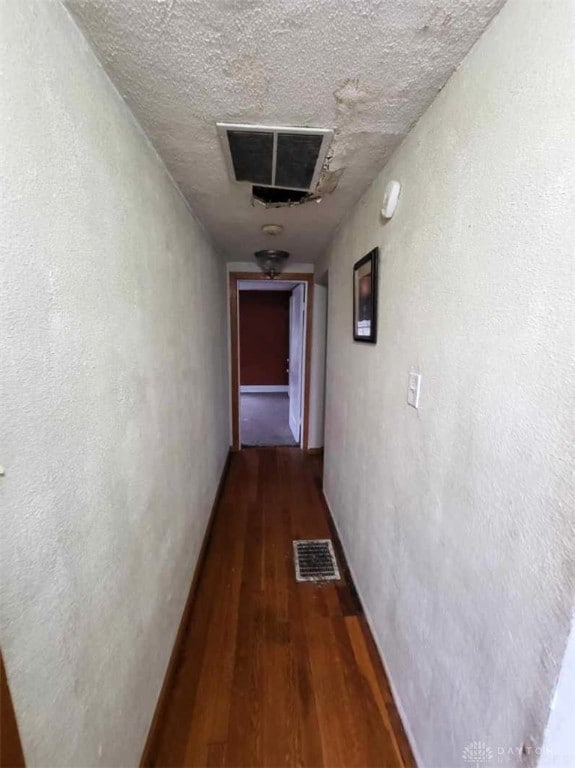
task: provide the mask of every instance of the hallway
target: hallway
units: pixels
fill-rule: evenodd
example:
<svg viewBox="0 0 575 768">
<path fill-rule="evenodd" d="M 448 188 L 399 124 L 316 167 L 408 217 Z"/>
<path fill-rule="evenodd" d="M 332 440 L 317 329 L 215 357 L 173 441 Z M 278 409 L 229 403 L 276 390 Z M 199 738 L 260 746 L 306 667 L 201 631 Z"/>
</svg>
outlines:
<svg viewBox="0 0 575 768">
<path fill-rule="evenodd" d="M 412 760 L 371 635 L 349 581 L 322 584 L 296 583 L 293 572 L 292 539 L 332 537 L 326 509 L 319 491 L 322 461 L 293 448 L 249 449 L 233 455 L 223 492 L 219 501 L 192 611 L 189 617 L 174 677 L 148 766 L 409 766 Z"/>
<path fill-rule="evenodd" d="M 572 415 L 575 411 L 575 0 L 367 0 L 307 3 L 300 0 L 8 0 L 0 3 L 0 136 L 3 193 L 0 232 L 0 517 L 0 657 L 27 768 L 133 768 L 137 766 L 329 766 L 575 768 L 575 441 Z M 344 580 L 318 584 L 296 581 L 293 540 L 332 538 Z"/>
</svg>

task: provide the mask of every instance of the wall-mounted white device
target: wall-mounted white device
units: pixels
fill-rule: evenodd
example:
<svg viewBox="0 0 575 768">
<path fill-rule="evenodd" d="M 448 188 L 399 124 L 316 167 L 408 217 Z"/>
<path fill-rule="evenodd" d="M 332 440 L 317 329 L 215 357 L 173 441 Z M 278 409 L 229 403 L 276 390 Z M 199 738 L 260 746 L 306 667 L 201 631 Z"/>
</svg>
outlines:
<svg viewBox="0 0 575 768">
<path fill-rule="evenodd" d="M 384 219 L 390 219 L 394 214 L 398 203 L 401 187 L 400 181 L 391 180 L 386 187 L 382 204 L 381 214 Z"/>
<path fill-rule="evenodd" d="M 408 404 L 417 409 L 419 404 L 421 381 L 421 375 L 412 371 L 409 375 L 407 399 Z"/>
</svg>

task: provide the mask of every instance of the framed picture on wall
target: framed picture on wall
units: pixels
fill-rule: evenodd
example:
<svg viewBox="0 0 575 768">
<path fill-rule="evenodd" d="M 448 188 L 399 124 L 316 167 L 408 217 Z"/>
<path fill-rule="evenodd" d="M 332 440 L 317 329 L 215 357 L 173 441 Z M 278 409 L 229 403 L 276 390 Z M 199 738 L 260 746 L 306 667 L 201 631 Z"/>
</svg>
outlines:
<svg viewBox="0 0 575 768">
<path fill-rule="evenodd" d="M 377 332 L 377 280 L 379 249 L 375 248 L 365 256 L 355 263 L 353 270 L 353 334 L 356 341 L 375 343 Z"/>
</svg>

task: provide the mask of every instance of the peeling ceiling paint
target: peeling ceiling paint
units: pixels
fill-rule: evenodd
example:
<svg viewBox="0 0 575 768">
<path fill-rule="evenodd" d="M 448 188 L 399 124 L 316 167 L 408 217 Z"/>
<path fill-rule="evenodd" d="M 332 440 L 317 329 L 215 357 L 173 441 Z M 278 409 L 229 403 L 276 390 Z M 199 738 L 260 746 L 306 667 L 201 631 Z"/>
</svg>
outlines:
<svg viewBox="0 0 575 768">
<path fill-rule="evenodd" d="M 92 44 L 97 55 L 169 169 L 177 183 L 227 260 L 250 260 L 254 251 L 271 245 L 261 226 L 270 221 L 284 224 L 285 232 L 273 240 L 273 246 L 290 251 L 293 260 L 309 262 L 319 258 L 340 222 L 387 161 L 392 152 L 427 107 L 505 0 L 353 0 L 337 3 L 332 0 L 82 0 L 63 0 Z M 335 128 L 335 135 L 321 203 L 270 210 L 251 204 L 251 186 L 234 183 L 228 178 L 216 130 L 215 121 Z"/>
</svg>

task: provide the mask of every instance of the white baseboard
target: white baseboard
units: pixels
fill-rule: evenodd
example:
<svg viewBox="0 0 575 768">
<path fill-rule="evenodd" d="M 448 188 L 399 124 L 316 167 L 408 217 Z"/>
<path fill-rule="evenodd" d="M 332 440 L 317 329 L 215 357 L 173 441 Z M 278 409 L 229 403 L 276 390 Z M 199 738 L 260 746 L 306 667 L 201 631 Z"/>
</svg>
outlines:
<svg viewBox="0 0 575 768">
<path fill-rule="evenodd" d="M 423 768 L 424 763 L 419 752 L 402 703 L 392 676 L 385 660 L 382 645 L 378 637 L 376 630 L 359 589 L 358 583 L 354 569 L 345 549 L 344 542 L 336 519 L 333 514 L 331 505 L 325 491 L 322 490 L 323 496 L 325 500 L 338 535 L 355 588 L 357 593 L 367 622 L 373 637 L 389 683 L 395 704 L 397 709 L 406 735 L 410 745 L 417 768 Z"/>
<path fill-rule="evenodd" d="M 288 385 L 241 385 L 240 388 L 240 394 L 249 393 L 288 393 L 289 389 Z"/>
</svg>

